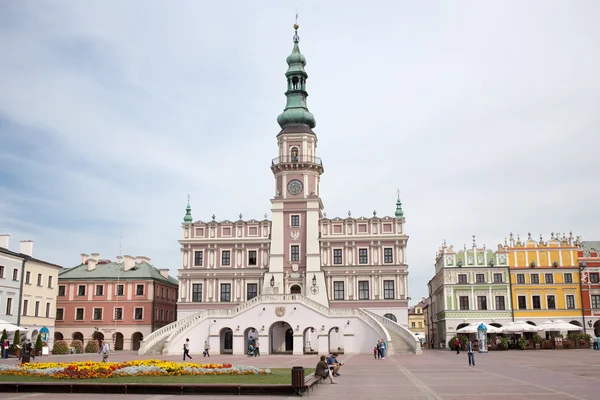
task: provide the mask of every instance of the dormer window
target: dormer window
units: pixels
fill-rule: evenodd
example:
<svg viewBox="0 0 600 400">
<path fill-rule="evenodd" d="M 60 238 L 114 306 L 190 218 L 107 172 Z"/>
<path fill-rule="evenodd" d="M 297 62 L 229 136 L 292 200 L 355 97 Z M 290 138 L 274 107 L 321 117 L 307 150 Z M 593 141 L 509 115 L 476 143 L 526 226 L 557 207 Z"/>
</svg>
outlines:
<svg viewBox="0 0 600 400">
<path fill-rule="evenodd" d="M 294 146 L 293 148 L 292 146 L 290 153 L 292 163 L 293 162 L 297 162 L 298 160 L 298 156 L 299 152 L 298 147 Z"/>
</svg>

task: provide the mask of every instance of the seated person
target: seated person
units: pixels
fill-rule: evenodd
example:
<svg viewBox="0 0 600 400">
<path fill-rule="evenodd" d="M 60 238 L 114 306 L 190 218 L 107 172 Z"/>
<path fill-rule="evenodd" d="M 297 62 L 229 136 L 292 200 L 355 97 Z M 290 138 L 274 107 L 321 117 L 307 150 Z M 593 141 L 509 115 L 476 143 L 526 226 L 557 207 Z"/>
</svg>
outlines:
<svg viewBox="0 0 600 400">
<path fill-rule="evenodd" d="M 334 353 L 327 357 L 327 361 L 329 369 L 331 369 L 334 376 L 340 376 L 339 372 L 338 372 L 340 368 L 343 364 L 338 361 L 337 358 L 339 356 L 338 353 Z"/>
<path fill-rule="evenodd" d="M 324 379 L 328 377 L 330 379 L 330 383 L 334 384 L 336 383 L 333 378 L 333 374 L 329 371 L 328 365 L 326 361 L 326 356 L 322 355 L 319 362 L 317 363 L 314 374 L 315 376 L 319 376 L 323 378 Z"/>
</svg>

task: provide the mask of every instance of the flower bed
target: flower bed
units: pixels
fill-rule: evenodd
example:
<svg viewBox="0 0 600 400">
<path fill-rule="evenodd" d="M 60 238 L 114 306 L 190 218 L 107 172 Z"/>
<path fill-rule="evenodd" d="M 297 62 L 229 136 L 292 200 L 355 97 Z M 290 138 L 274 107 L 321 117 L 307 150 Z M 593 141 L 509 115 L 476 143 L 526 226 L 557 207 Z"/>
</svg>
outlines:
<svg viewBox="0 0 600 400">
<path fill-rule="evenodd" d="M 43 363 L 30 363 L 22 365 L 12 365 L 0 364 L 0 373 L 7 375 L 30 376 L 44 376 L 59 379 L 90 379 L 129 376 L 171 376 L 194 375 L 264 375 L 272 373 L 269 369 L 261 369 L 251 366 L 233 366 L 229 364 L 211 364 L 181 363 L 157 360 L 134 360 L 122 363 L 112 362 L 107 363 L 88 361 L 84 362 L 58 363 L 51 362 Z"/>
</svg>

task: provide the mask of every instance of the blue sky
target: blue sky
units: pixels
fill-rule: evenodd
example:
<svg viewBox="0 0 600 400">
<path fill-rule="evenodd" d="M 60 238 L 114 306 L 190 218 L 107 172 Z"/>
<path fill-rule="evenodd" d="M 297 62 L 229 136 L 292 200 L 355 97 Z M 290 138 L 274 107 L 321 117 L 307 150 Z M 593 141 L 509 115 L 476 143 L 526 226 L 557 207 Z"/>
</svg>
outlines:
<svg viewBox="0 0 600 400">
<path fill-rule="evenodd" d="M 596 1 L 415 2 L 395 1 L 358 2 L 276 1 L 244 2 L 74 1 L 0 2 L 0 232 L 11 234 L 11 248 L 16 251 L 19 240 L 34 239 L 34 255 L 68 267 L 78 264 L 80 252 L 97 252 L 112 260 L 119 252 L 119 234 L 123 231 L 123 254 L 151 256 L 156 266 L 176 272 L 180 260 L 178 240 L 188 192 L 192 195 L 193 219 L 235 219 L 241 212 L 245 218 L 261 218 L 270 208 L 273 185 L 270 161 L 276 154 L 277 116 L 285 106 L 285 59 L 291 51 L 295 8 L 300 12 L 300 48 L 307 58 L 309 106 L 317 121 L 318 153 L 326 165 L 320 189 L 328 216 L 393 214 L 396 188 L 401 187 L 408 232 L 409 292 L 414 299 L 425 296 L 436 250 L 444 239 L 460 248 L 475 234 L 478 242 L 494 249 L 510 232 L 549 236 L 551 232 L 570 232 L 590 240 L 600 238 L 598 134 L 600 123 L 600 26 L 596 20 L 600 7 Z"/>
</svg>

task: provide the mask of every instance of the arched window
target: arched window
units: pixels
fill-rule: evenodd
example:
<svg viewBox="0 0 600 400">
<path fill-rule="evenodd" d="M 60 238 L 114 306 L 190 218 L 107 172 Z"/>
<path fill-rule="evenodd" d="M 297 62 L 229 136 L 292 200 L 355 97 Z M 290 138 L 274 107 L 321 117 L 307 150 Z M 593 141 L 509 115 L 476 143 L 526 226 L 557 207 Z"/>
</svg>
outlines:
<svg viewBox="0 0 600 400">
<path fill-rule="evenodd" d="M 290 149 L 291 162 L 297 162 L 298 160 L 298 154 L 299 152 L 298 147 L 295 146 Z"/>
<path fill-rule="evenodd" d="M 397 319 L 394 314 L 389 313 L 385 313 L 387 314 L 384 314 L 384 317 L 389 319 L 395 322 L 397 322 Z"/>
</svg>

